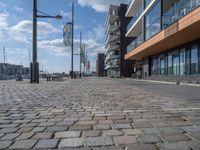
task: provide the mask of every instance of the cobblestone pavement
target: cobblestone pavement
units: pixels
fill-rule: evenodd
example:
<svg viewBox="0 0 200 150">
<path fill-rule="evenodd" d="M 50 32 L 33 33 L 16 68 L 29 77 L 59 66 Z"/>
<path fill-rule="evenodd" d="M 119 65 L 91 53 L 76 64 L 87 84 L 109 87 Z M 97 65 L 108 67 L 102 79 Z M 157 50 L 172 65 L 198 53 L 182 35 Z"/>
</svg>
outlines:
<svg viewBox="0 0 200 150">
<path fill-rule="evenodd" d="M 50 82 L 52 83 L 43 82 L 34 85 L 27 82 L 4 81 L 0 81 L 0 149 L 50 149 L 83 150 L 174 150 L 200 150 L 200 101 L 190 102 L 183 99 L 178 99 L 160 96 L 143 90 L 138 88 L 133 85 L 122 84 L 123 79 L 116 80 L 100 78 L 89 78 L 87 79 L 68 80 L 64 82 Z"/>
</svg>

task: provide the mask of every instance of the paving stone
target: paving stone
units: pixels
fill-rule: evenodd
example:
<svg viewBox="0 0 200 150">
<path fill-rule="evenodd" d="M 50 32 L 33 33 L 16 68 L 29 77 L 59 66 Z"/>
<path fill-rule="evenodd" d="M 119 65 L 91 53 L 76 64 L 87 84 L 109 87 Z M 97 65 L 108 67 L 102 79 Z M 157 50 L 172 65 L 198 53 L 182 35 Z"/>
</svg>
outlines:
<svg viewBox="0 0 200 150">
<path fill-rule="evenodd" d="M 108 120 L 118 120 L 125 119 L 125 118 L 124 114 L 123 116 L 117 116 L 119 115 L 115 116 L 108 116 Z"/>
<path fill-rule="evenodd" d="M 163 143 L 161 144 L 160 145 L 160 150 L 190 150 L 190 149 L 186 144 L 182 143 Z"/>
<path fill-rule="evenodd" d="M 75 124 L 78 125 L 93 125 L 97 124 L 97 121 L 79 121 Z"/>
<path fill-rule="evenodd" d="M 147 134 L 153 134 L 157 135 L 161 133 L 160 130 L 159 130 L 156 128 L 143 128 L 144 133 Z"/>
<path fill-rule="evenodd" d="M 29 149 L 34 148 L 32 147 L 36 144 L 37 140 L 31 140 L 33 139 L 29 140 L 19 140 L 15 141 L 13 145 L 10 147 L 8 148 L 13 149 Z"/>
<path fill-rule="evenodd" d="M 189 135 L 194 138 L 200 140 L 200 132 L 191 132 Z"/>
<path fill-rule="evenodd" d="M 53 122 L 43 122 L 38 125 L 40 127 L 44 127 L 53 126 L 57 123 Z"/>
<path fill-rule="evenodd" d="M 88 148 L 65 148 L 61 150 L 91 150 L 93 149 L 86 147 Z M 55 150 L 59 150 L 61 149 L 57 149 Z"/>
<path fill-rule="evenodd" d="M 17 131 L 19 129 L 17 128 L 2 128 L 1 130 L 0 128 L 0 133 L 13 133 Z"/>
<path fill-rule="evenodd" d="M 136 143 L 138 143 L 138 141 L 136 137 L 137 136 L 115 136 L 114 135 L 113 140 L 116 145 L 126 145 Z"/>
<path fill-rule="evenodd" d="M 69 130 L 73 131 L 78 130 L 78 131 L 83 130 L 91 130 L 92 128 L 92 126 L 90 125 L 73 125 L 75 126 L 71 126 Z"/>
<path fill-rule="evenodd" d="M 158 136 L 154 135 L 139 135 L 138 138 L 141 143 L 148 143 L 146 144 L 157 143 L 161 141 L 161 140 Z"/>
<path fill-rule="evenodd" d="M 182 127 L 183 130 L 187 132 L 199 132 L 200 130 L 200 126 L 185 126 L 187 127 Z"/>
<path fill-rule="evenodd" d="M 81 133 L 80 131 L 68 131 L 64 132 L 56 132 L 55 134 L 55 138 L 71 138 L 80 137 Z"/>
<path fill-rule="evenodd" d="M 50 139 L 52 137 L 53 133 L 51 132 L 40 132 L 42 133 L 37 133 L 31 138 L 34 139 Z"/>
<path fill-rule="evenodd" d="M 55 125 L 62 126 L 70 126 L 74 124 L 74 121 L 68 122 L 70 121 L 65 121 L 61 122 L 57 122 L 57 124 Z"/>
<path fill-rule="evenodd" d="M 19 126 L 19 124 L 15 124 L 14 123 L 10 124 L 2 124 L 1 123 L 0 128 L 15 128 Z"/>
<path fill-rule="evenodd" d="M 179 133 L 183 133 L 184 131 L 184 130 L 178 127 L 160 127 L 159 129 L 162 133 L 167 134 Z"/>
<path fill-rule="evenodd" d="M 21 124 L 20 127 L 20 128 L 25 127 L 35 127 L 39 124 L 37 123 L 23 123 L 25 124 Z"/>
<path fill-rule="evenodd" d="M 107 136 L 102 136 L 104 137 L 90 137 L 85 139 L 85 145 L 90 147 L 101 146 L 109 146 L 113 145 L 113 142 L 111 137 Z"/>
<path fill-rule="evenodd" d="M 184 134 L 169 134 L 167 135 L 162 135 L 163 139 L 169 142 L 175 142 L 186 141 L 191 140 L 189 137 Z"/>
<path fill-rule="evenodd" d="M 130 124 L 112 124 L 113 129 L 125 129 L 132 128 Z"/>
<path fill-rule="evenodd" d="M 52 127 L 47 127 L 45 130 L 45 131 L 50 132 L 56 132 L 63 131 L 67 131 L 68 127 L 66 126 L 50 126 Z"/>
<path fill-rule="evenodd" d="M 21 134 L 19 133 L 7 133 L 6 135 L 1 138 L 1 140 L 12 140 L 16 138 Z"/>
<path fill-rule="evenodd" d="M 39 140 L 34 148 L 39 149 L 49 149 L 56 148 L 59 140 L 57 139 L 41 139 L 43 140 Z"/>
<path fill-rule="evenodd" d="M 123 132 L 122 132 L 118 130 L 105 130 L 104 129 L 103 134 L 107 136 L 112 136 L 123 135 Z"/>
<path fill-rule="evenodd" d="M 99 130 L 87 130 L 89 131 L 84 131 L 83 133 L 84 137 L 96 137 L 101 135 L 101 131 Z"/>
<path fill-rule="evenodd" d="M 45 127 L 36 127 L 31 131 L 35 133 L 36 132 L 41 132 L 45 130 L 47 128 Z"/>
<path fill-rule="evenodd" d="M 118 146 L 113 147 L 115 146 L 109 146 L 107 147 L 99 147 L 92 149 L 95 150 L 123 150 L 123 148 Z"/>
<path fill-rule="evenodd" d="M 149 128 L 153 127 L 149 120 L 142 119 L 138 119 L 138 120 L 133 121 L 133 126 L 136 128 Z"/>
<path fill-rule="evenodd" d="M 124 131 L 125 135 L 140 135 L 145 133 L 140 129 L 125 129 Z"/>
<path fill-rule="evenodd" d="M 126 119 L 122 120 L 115 120 L 113 121 L 117 124 L 127 124 L 131 123 L 131 121 Z"/>
<path fill-rule="evenodd" d="M 99 130 L 101 130 L 106 129 L 104 130 L 109 129 L 111 128 L 110 125 L 106 125 L 98 124 L 99 125 L 95 125 L 94 128 L 94 129 Z"/>
<path fill-rule="evenodd" d="M 12 141 L 0 141 L 0 149 L 5 149 L 9 147 L 12 143 Z"/>
<path fill-rule="evenodd" d="M 97 121 L 102 120 L 106 120 L 106 117 L 94 117 L 93 120 L 99 120 Z"/>
<path fill-rule="evenodd" d="M 188 146 L 192 148 L 192 150 L 199 150 L 200 146 L 200 141 L 198 140 L 191 140 L 189 141 L 184 142 L 188 145 L 186 146 Z"/>
<path fill-rule="evenodd" d="M 21 133 L 24 132 L 28 132 L 32 130 L 34 128 L 32 127 L 22 127 L 24 128 L 20 128 L 17 132 Z"/>
<path fill-rule="evenodd" d="M 152 144 L 130 144 L 129 146 L 128 144 L 127 150 L 157 150 L 159 149 Z"/>
<path fill-rule="evenodd" d="M 65 118 L 64 121 L 67 122 L 71 122 L 78 121 L 80 119 L 78 118 Z"/>
<path fill-rule="evenodd" d="M 114 123 L 113 122 L 112 120 L 98 120 L 98 123 L 101 124 L 106 124 L 110 125 Z"/>
<path fill-rule="evenodd" d="M 70 148 L 71 146 L 71 148 L 75 147 L 79 147 L 83 146 L 83 141 L 84 143 L 83 138 L 69 138 L 67 139 L 62 139 L 59 144 L 59 148 L 66 148 L 66 147 Z"/>
<path fill-rule="evenodd" d="M 31 138 L 34 134 L 35 133 L 30 132 L 28 133 L 23 133 L 16 139 L 18 140 L 22 140 Z"/>
</svg>

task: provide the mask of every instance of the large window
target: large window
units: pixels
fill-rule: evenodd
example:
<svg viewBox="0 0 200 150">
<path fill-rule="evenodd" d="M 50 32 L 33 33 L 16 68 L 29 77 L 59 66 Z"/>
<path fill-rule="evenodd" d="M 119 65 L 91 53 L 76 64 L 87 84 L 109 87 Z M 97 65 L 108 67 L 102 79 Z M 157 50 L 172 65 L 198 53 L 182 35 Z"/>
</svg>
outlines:
<svg viewBox="0 0 200 150">
<path fill-rule="evenodd" d="M 180 52 L 180 75 L 185 75 L 185 63 L 186 59 L 184 58 L 186 58 L 185 49 L 181 49 Z"/>
<path fill-rule="evenodd" d="M 157 57 L 153 57 L 152 59 L 151 72 L 152 75 L 158 75 L 158 58 Z"/>
<path fill-rule="evenodd" d="M 152 1 L 150 0 L 145 0 L 145 7 L 149 6 L 147 5 Z"/>
<path fill-rule="evenodd" d="M 160 75 L 165 75 L 165 58 L 162 54 L 160 57 Z"/>
<path fill-rule="evenodd" d="M 170 52 L 168 55 L 168 75 L 172 75 L 173 74 L 172 65 L 172 54 Z"/>
<path fill-rule="evenodd" d="M 159 32 L 161 28 L 160 20 L 161 18 L 161 11 L 160 9 L 161 5 L 160 7 L 161 3 L 160 0 L 159 0 L 157 4 L 151 9 L 145 17 L 145 29 L 146 27 L 145 36 L 146 40 L 150 38 Z"/>
<path fill-rule="evenodd" d="M 198 73 L 198 47 L 196 46 L 192 46 L 191 51 L 191 75 L 197 75 Z"/>
<path fill-rule="evenodd" d="M 173 57 L 173 74 L 175 75 L 179 75 L 179 66 L 180 68 L 179 63 L 179 51 L 175 51 Z"/>
</svg>

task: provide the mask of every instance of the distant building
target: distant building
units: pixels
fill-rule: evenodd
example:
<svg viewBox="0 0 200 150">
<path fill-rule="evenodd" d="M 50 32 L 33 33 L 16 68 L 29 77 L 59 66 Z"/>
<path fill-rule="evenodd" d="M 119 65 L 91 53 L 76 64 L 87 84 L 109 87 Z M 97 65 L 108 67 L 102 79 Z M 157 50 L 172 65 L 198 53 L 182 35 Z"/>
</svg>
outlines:
<svg viewBox="0 0 200 150">
<path fill-rule="evenodd" d="M 125 15 L 127 11 L 127 5 L 125 4 L 120 4 L 119 6 L 115 5 L 110 5 L 106 21 L 105 40 L 106 43 L 105 48 L 106 48 L 105 55 L 105 67 L 107 75 L 111 77 L 129 77 L 131 76 L 133 71 L 132 67 L 133 61 L 128 61 L 130 60 L 124 61 L 124 56 L 127 52 L 127 48 L 128 44 L 132 41 L 133 38 L 125 37 L 126 31 L 127 33 L 127 28 L 126 28 L 131 18 L 126 18 Z"/>
<path fill-rule="evenodd" d="M 105 68 L 104 70 L 105 66 L 104 63 L 105 59 L 105 55 L 101 53 L 99 53 L 97 59 L 96 66 L 96 70 L 97 76 L 104 76 L 105 74 Z"/>
<path fill-rule="evenodd" d="M 5 77 L 9 77 L 6 79 L 12 79 L 16 77 L 17 73 L 19 73 L 19 72 L 23 75 L 28 75 L 30 71 L 31 70 L 27 67 L 23 67 L 22 65 L 18 65 L 6 63 L 0 63 L 0 75 Z"/>
</svg>

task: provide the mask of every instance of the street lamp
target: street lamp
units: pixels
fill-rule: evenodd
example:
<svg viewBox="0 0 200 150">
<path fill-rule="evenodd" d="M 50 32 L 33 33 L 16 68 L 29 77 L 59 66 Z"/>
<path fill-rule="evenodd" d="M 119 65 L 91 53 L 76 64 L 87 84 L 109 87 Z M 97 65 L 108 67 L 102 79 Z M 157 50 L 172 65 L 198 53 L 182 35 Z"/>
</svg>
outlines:
<svg viewBox="0 0 200 150">
<path fill-rule="evenodd" d="M 62 19 L 62 16 L 59 15 L 55 16 L 51 16 L 38 10 L 37 9 L 37 0 L 33 0 L 33 44 L 32 42 L 33 46 L 32 53 L 33 53 L 32 58 L 32 63 L 30 64 L 31 74 L 30 82 L 33 83 L 39 83 L 39 63 L 37 61 L 37 18 L 49 18 Z M 38 13 L 42 14 L 43 15 L 38 15 Z"/>
</svg>

